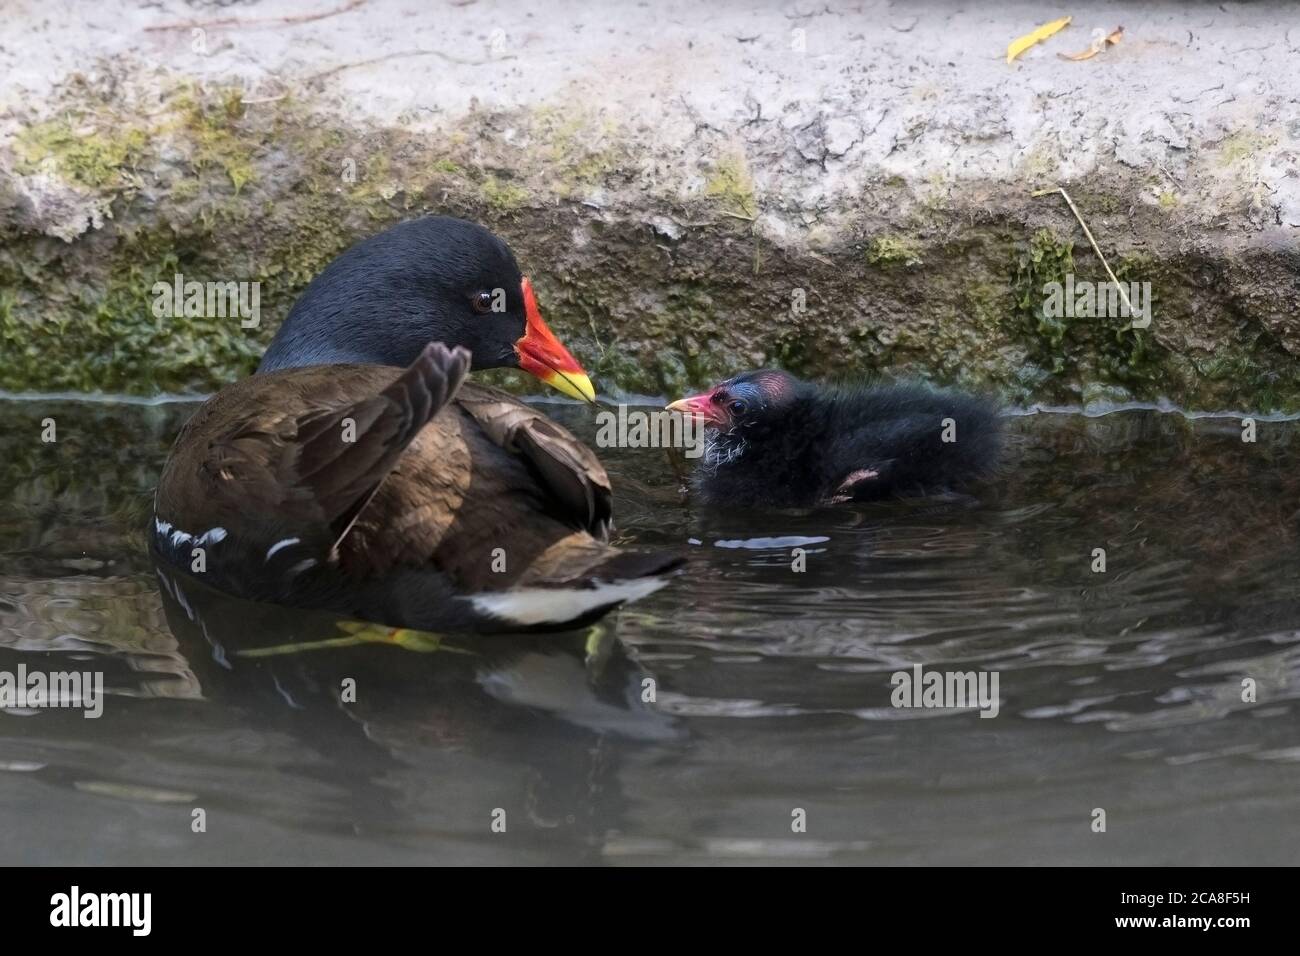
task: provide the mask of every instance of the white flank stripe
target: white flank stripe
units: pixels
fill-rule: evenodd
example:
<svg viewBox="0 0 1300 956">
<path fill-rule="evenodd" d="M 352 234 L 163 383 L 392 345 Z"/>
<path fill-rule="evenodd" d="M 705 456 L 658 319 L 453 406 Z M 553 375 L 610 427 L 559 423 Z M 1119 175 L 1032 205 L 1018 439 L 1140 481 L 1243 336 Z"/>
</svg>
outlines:
<svg viewBox="0 0 1300 956">
<path fill-rule="evenodd" d="M 284 548 L 292 545 L 300 543 L 300 539 L 296 537 L 290 537 L 282 540 L 271 546 L 266 553 L 266 560 L 269 560 L 275 553 Z"/>
<path fill-rule="evenodd" d="M 197 537 L 181 529 L 175 529 L 172 524 L 155 517 L 155 528 L 158 535 L 163 538 L 168 540 L 173 549 L 180 547 L 184 542 L 192 542 L 197 545 L 205 545 L 218 543 L 226 538 L 228 533 L 224 527 L 215 527 L 210 529 Z"/>
</svg>

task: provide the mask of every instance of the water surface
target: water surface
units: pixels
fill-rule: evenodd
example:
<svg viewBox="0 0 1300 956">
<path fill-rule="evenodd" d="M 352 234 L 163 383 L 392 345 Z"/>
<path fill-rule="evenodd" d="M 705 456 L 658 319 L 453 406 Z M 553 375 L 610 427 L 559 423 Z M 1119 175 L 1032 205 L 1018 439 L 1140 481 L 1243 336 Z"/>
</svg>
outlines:
<svg viewBox="0 0 1300 956">
<path fill-rule="evenodd" d="M 73 709 L 0 712 L 1 863 L 498 863 L 772 862 L 929 863 L 1295 863 L 1300 856 L 1300 551 L 1300 424 L 1261 420 L 1256 443 L 1243 443 L 1241 422 L 1130 409 L 1099 417 L 1047 413 L 1013 418 L 1006 474 L 969 500 L 923 500 L 801 513 L 711 514 L 691 507 L 663 450 L 601 450 L 615 484 L 619 538 L 631 545 L 680 549 L 692 560 L 673 585 L 588 631 L 527 638 L 392 640 L 329 617 L 237 602 L 156 573 L 144 545 L 152 488 L 173 436 L 194 405 L 0 400 L 0 670 L 102 670 L 109 695 L 99 720 Z M 891 707 L 891 674 L 920 663 L 925 669 L 998 671 L 1000 715 Z M 551 404 L 546 409 L 590 442 L 596 431 L 587 409 Z M 58 422 L 58 443 L 39 441 L 44 418 Z M 344 680 L 356 681 L 356 703 L 339 702 Z M 1106 549 L 1107 572 L 1093 573 L 1093 549 Z M 1106 833 L 1092 832 L 1094 808 L 1106 809 Z M 794 546 L 806 552 L 806 571 L 791 570 Z M 207 832 L 192 832 L 195 807 L 205 810 Z M 792 832 L 794 811 L 805 812 L 807 832 Z M 1242 701 L 1245 678 L 1255 682 L 1256 701 Z"/>
</svg>

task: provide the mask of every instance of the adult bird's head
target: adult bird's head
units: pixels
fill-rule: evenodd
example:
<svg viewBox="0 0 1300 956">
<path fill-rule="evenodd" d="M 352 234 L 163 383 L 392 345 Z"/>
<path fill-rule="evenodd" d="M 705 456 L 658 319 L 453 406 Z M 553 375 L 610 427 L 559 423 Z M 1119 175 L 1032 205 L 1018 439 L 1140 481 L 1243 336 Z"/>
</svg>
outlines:
<svg viewBox="0 0 1300 956">
<path fill-rule="evenodd" d="M 721 383 L 706 392 L 678 400 L 665 407 L 669 410 L 702 419 L 706 428 L 727 434 L 752 434 L 781 428 L 808 388 L 805 383 L 780 370 L 763 369 L 740 374 Z"/>
<path fill-rule="evenodd" d="M 258 372 L 320 364 L 363 363 L 408 366 L 431 340 L 471 351 L 473 370 L 506 367 L 523 369 L 568 396 L 594 402 L 594 390 L 584 370 L 544 323 L 533 290 L 506 243 L 481 226 L 449 217 L 427 217 L 402 223 L 359 243 L 333 260 L 309 285 L 290 312 L 264 356 Z"/>
</svg>

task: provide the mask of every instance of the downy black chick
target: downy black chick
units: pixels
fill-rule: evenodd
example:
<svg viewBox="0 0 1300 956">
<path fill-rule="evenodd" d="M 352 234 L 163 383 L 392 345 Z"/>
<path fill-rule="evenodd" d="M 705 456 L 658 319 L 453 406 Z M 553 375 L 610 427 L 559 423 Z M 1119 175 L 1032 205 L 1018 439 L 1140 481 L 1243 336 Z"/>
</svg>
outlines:
<svg viewBox="0 0 1300 956">
<path fill-rule="evenodd" d="M 919 384 L 850 385 L 824 386 L 803 381 L 781 370 L 761 369 L 740 374 L 699 395 L 673 402 L 667 408 L 704 420 L 705 449 L 692 482 L 703 501 L 715 505 L 794 507 L 950 492 L 992 472 L 1000 455 L 1001 435 L 998 407 L 989 399 Z"/>
</svg>

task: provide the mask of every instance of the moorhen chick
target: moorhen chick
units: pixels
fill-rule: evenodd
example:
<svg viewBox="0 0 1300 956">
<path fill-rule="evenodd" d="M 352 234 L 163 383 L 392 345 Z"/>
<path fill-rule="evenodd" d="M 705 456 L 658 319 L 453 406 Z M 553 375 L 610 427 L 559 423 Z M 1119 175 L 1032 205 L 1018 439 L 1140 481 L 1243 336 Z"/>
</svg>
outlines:
<svg viewBox="0 0 1300 956">
<path fill-rule="evenodd" d="M 667 409 L 703 419 L 706 445 L 693 479 L 695 490 L 707 503 L 743 506 L 796 507 L 948 492 L 990 472 L 997 462 L 1001 445 L 998 408 L 986 398 L 914 384 L 818 386 L 778 370 L 762 369 L 735 376 L 707 392 L 671 403 Z"/>
<path fill-rule="evenodd" d="M 595 399 L 588 377 L 543 321 L 532 289 L 506 243 L 475 223 L 430 216 L 400 224 L 345 251 L 312 281 L 279 329 L 255 375 L 223 389 L 203 405 L 179 434 L 156 491 L 151 545 L 162 562 L 230 594 L 292 606 L 320 608 L 397 627 L 478 632 L 558 629 L 588 623 L 623 602 L 649 594 L 680 561 L 676 555 L 625 552 L 609 545 L 612 489 L 598 458 L 567 431 L 502 391 L 464 382 L 469 370 L 517 366 L 574 398 Z"/>
</svg>

